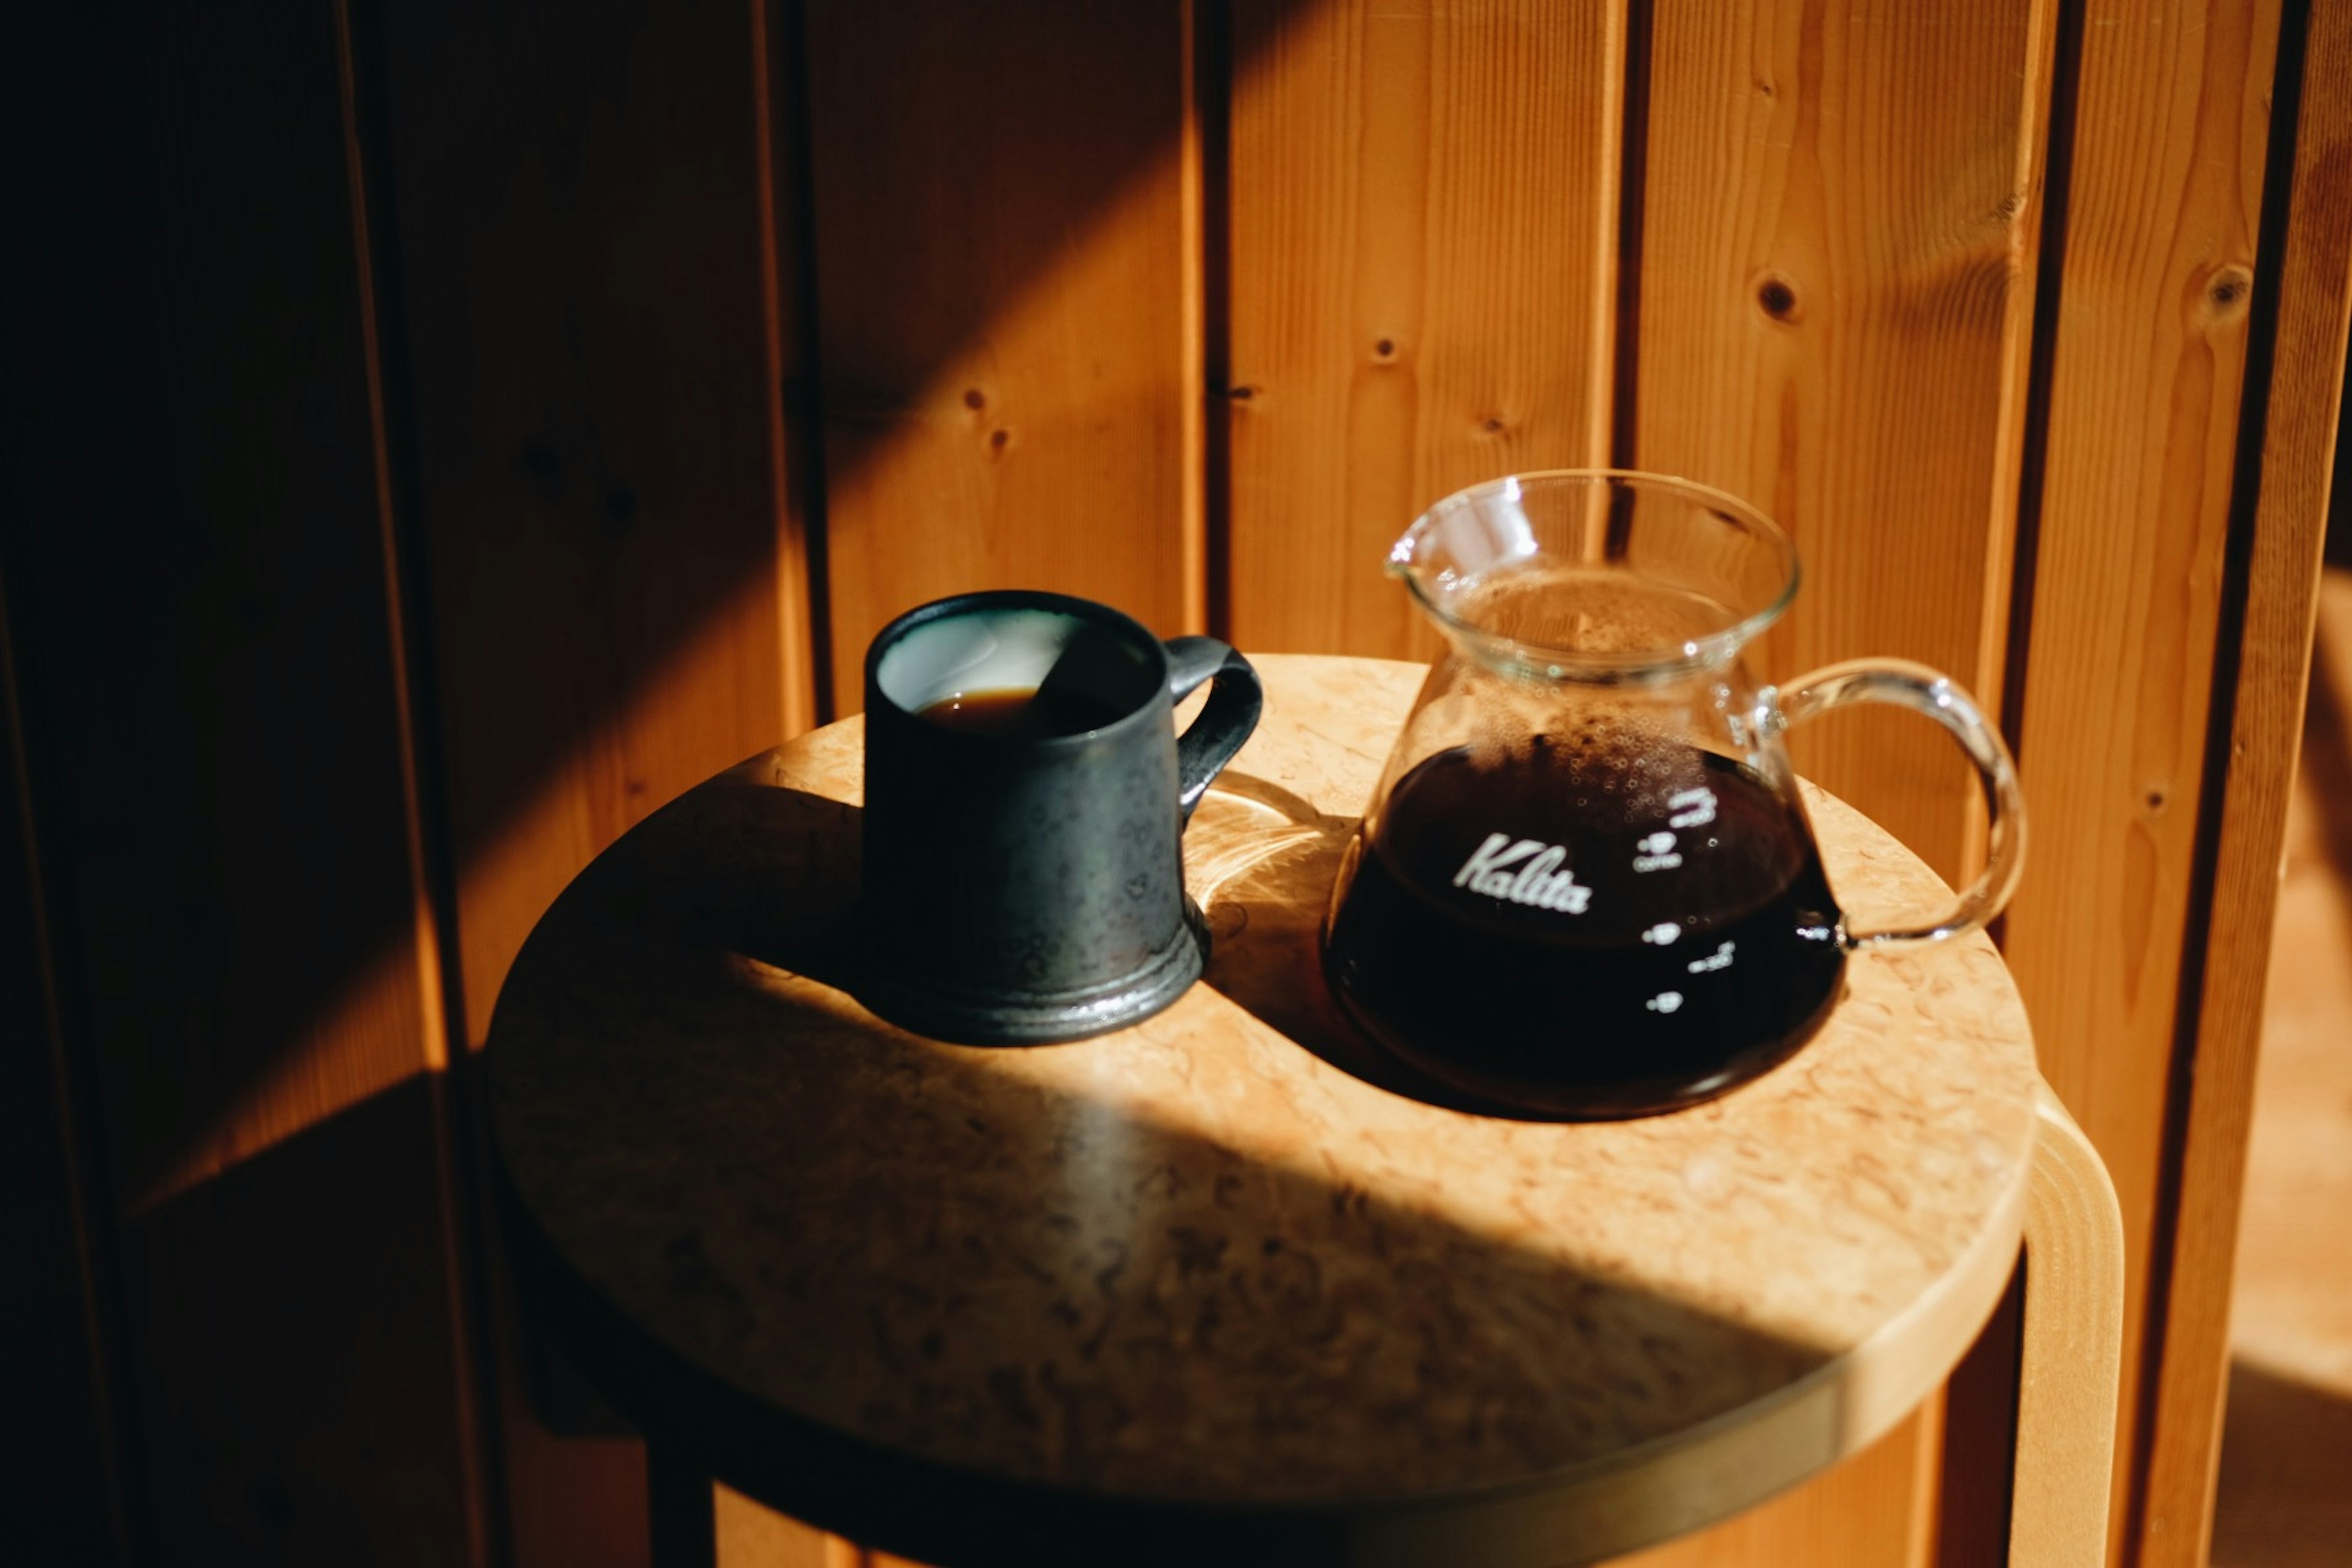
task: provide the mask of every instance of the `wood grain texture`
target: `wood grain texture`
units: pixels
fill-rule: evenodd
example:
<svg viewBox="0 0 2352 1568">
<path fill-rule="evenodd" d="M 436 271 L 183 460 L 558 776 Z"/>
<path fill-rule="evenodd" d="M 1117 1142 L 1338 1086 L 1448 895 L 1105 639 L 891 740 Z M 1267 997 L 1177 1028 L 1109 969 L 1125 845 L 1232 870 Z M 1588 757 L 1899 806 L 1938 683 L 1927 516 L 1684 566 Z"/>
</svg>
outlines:
<svg viewBox="0 0 2352 1568">
<path fill-rule="evenodd" d="M 1719 484 L 1763 507 L 1797 539 L 1807 577 L 1794 611 L 1766 643 L 1760 665 L 1775 679 L 1861 653 L 1910 657 L 1945 669 L 1990 702 L 1999 693 L 2033 275 L 2052 7 L 2024 0 L 1973 7 L 1724 5 L 1657 0 L 1650 26 L 1640 231 L 1627 245 L 1638 261 L 1631 409 L 1621 410 L 1616 446 L 1636 464 Z M 1706 1538 L 1655 1553 L 1660 1565 L 1738 1561 L 1875 1564 L 1927 1560 L 1939 1429 L 1931 1414 L 1862 1459 Z M 1868 811 L 1950 879 L 1969 866 L 1982 825 L 1973 781 L 1939 735 L 1906 717 L 1870 713 L 1798 731 L 1790 738 L 1801 768 Z"/>
<path fill-rule="evenodd" d="M 2330 1568 L 2352 1533 L 2352 1491 L 2342 1485 L 2343 1458 L 2352 1452 L 2352 1294 L 2344 1289 L 2344 1260 L 2352 1259 L 2352 572 L 2339 563 L 2339 547 L 2352 547 L 2345 519 L 2351 427 L 2339 414 L 2334 518 L 2322 580 L 2301 752 L 2284 847 L 2230 1301 L 2230 1372 L 2214 1501 L 2210 1560 L 2215 1568 Z"/>
<path fill-rule="evenodd" d="M 834 696 L 840 712 L 861 705 L 863 654 L 875 630 L 903 609 L 953 592 L 1014 585 L 1074 593 L 1118 605 L 1165 637 L 1181 631 L 1203 595 L 1184 579 L 1201 520 L 1189 515 L 1184 390 L 1197 382 L 1196 355 L 1187 339 L 1184 176 L 1186 6 L 1174 0 L 1116 6 L 1045 0 L 975 7 L 912 1 L 807 0 L 806 16 Z"/>
<path fill-rule="evenodd" d="M 1919 1505 L 1922 1489 L 1931 1486 L 1937 1402 L 1835 1468 L 1738 1516 L 1683 1539 L 1611 1561 L 1612 1568 L 1884 1568 L 1930 1562 L 1922 1533 L 1928 1512 Z"/>
<path fill-rule="evenodd" d="M 1768 642 L 1762 667 L 1777 680 L 1847 656 L 1908 657 L 1941 668 L 1989 701 L 1999 695 L 2033 277 L 2051 5 L 2031 0 L 1960 6 L 1657 0 L 1651 69 L 1631 450 L 1637 464 L 1715 483 L 1759 505 L 1797 539 L 1806 580 L 1794 611 Z M 1856 802 L 1956 881 L 1980 830 L 1975 784 L 1940 736 L 1910 720 L 1870 714 L 1790 737 L 1801 771 Z"/>
<path fill-rule="evenodd" d="M 457 904 L 467 1037 L 478 1041 L 514 947 L 573 871 L 644 813 L 720 764 L 758 749 L 814 711 L 806 655 L 787 645 L 779 596 L 799 547 L 796 519 L 779 509 L 773 361 L 791 344 L 771 268 L 786 211 L 772 206 L 761 178 L 775 172 L 757 89 L 768 61 L 742 0 L 699 0 L 644 14 L 608 10 L 566 17 L 446 6 L 385 6 L 380 26 L 390 82 L 406 355 L 414 383 L 421 510 Z"/>
<path fill-rule="evenodd" d="M 2139 1361 L 2152 1258 L 2165 1244 L 2158 1207 L 2184 943 L 2191 942 L 2190 905 L 2253 279 L 2279 8 L 2181 2 L 2160 7 L 2095 3 L 2084 16 L 2063 234 L 2063 275 L 2051 351 L 2035 581 L 2018 740 L 2021 775 L 2032 809 L 2036 860 L 2009 914 L 2005 948 L 2033 1008 L 2048 1079 L 2103 1153 L 2117 1190 L 2126 1237 L 2125 1431 L 2139 1420 Z M 2112 1550 L 2125 1552 L 2134 1445 L 2119 1444 Z"/>
<path fill-rule="evenodd" d="M 220 16 L 58 16 L 11 41 L 23 68 L 11 107 L 37 106 L 47 140 L 73 155 L 23 163 L 18 208 L 52 242 L 11 252 L 6 281 L 11 447 L 5 552 L 35 806 L 53 884 L 56 973 L 65 1037 L 91 1083 L 105 1152 L 100 1178 L 117 1204 L 136 1502 L 163 1563 L 349 1558 L 371 1548 L 456 1563 L 478 1560 L 480 1494 L 469 1464 L 430 1068 L 427 956 L 420 948 L 364 310 L 367 302 L 334 7 L 280 4 Z"/>
<path fill-rule="evenodd" d="M 666 810 L 576 883 L 533 936 L 488 1054 L 498 1142 L 536 1299 L 656 1437 L 692 1447 L 735 1486 L 919 1552 L 999 1562 L 1019 1542 L 1055 1561 L 1097 1561 L 1108 1530 L 1152 1562 L 1210 1548 L 1234 1560 L 1551 1562 L 1654 1539 L 1733 1510 L 1871 1442 L 1931 1392 L 2003 1290 L 2019 1245 L 2037 1086 L 2022 1018 L 1985 939 L 1856 960 L 1841 1008 L 1789 1067 L 1685 1115 L 1577 1126 L 1468 1116 L 1414 1098 L 1336 1021 L 1317 975 L 1315 931 L 1332 868 L 1422 671 L 1409 663 L 1266 657 L 1267 716 L 1188 833 L 1189 878 L 1219 941 L 1205 982 L 1146 1024 L 1083 1043 L 1013 1053 L 928 1041 L 883 1026 L 832 984 L 835 924 L 854 896 L 861 728 L 847 721 L 730 771 Z M 1885 898 L 1932 900 L 1933 875 L 1851 809 L 1814 793 L 1808 806 L 1828 852 Z"/>
<path fill-rule="evenodd" d="M 1933 1562 L 1939 1568 L 1993 1568 L 2007 1563 L 2023 1308 L 2024 1274 L 2021 1256 L 2009 1291 L 1945 1388 L 1939 1485 L 1936 1496 Z"/>
<path fill-rule="evenodd" d="M 1436 646 L 1399 587 L 1380 572 L 1390 544 L 1426 505 L 1464 486 L 1518 469 L 1591 465 L 1605 458 L 1624 37 L 1623 4 L 1395 4 L 1234 0 L 1231 55 L 1226 426 L 1230 635 L 1241 647 L 1423 657 Z"/>
<path fill-rule="evenodd" d="M 2026 1264 L 2009 1561 L 2020 1568 L 2097 1568 L 2107 1561 L 2108 1523 L 2124 1312 L 2124 1236 L 2114 1190 L 2095 1150 L 2045 1085 L 2040 1096 L 2040 1122 L 2026 1223 Z"/>
<path fill-rule="evenodd" d="M 579 868 L 646 811 L 700 777 L 810 721 L 815 709 L 802 492 L 785 407 L 801 349 L 791 106 L 777 101 L 797 44 L 765 5 L 699 0 L 651 11 L 601 6 L 578 15 L 448 6 L 383 6 L 375 32 L 388 81 L 403 353 L 413 394 L 418 518 L 436 682 L 430 697 L 454 873 L 459 1036 L 479 1041 L 512 954 L 539 912 Z M 533 1400 L 510 1352 L 516 1328 L 489 1281 L 509 1552 L 520 1567 L 643 1563 L 646 1529 L 642 1454 L 627 1438 L 582 1433 Z"/>
<path fill-rule="evenodd" d="M 2151 1398 L 2147 1467 L 2137 1526 L 2140 1563 L 2193 1568 L 2208 1556 L 2228 1351 L 2229 1292 L 2287 800 L 2295 775 L 2331 485 L 2345 479 L 2333 471 L 2352 317 L 2352 5 L 2324 0 L 2304 16 L 2292 159 L 2273 161 L 2289 181 L 2280 224 L 2265 219 L 2263 269 L 2277 280 L 2258 440 L 2252 511 L 2232 523 L 2248 531 L 2234 659 L 2223 661 L 2216 703 L 2229 721 L 2209 742 L 2212 758 L 2226 759 L 2212 865 L 2210 902 L 2188 934 L 2205 952 L 2178 1160 L 2161 1348 Z"/>
</svg>

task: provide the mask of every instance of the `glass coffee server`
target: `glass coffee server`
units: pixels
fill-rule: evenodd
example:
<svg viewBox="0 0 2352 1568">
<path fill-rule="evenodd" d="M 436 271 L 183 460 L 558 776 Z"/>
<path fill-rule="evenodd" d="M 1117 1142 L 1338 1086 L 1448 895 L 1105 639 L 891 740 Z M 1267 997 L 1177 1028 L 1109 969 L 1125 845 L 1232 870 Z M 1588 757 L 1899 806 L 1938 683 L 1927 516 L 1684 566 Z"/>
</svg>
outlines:
<svg viewBox="0 0 2352 1568">
<path fill-rule="evenodd" d="M 1475 1100 L 1537 1117 L 1611 1118 L 1666 1110 L 1715 1097 L 1782 1062 L 1811 1037 L 1836 1002 L 1849 956 L 1891 943 L 1942 941 L 1978 928 L 2002 908 L 2021 869 L 2025 823 L 2013 763 L 1969 694 L 1934 669 L 1894 659 L 1850 660 L 1778 689 L 1754 679 L 1744 650 L 1789 607 L 1801 576 L 1793 543 L 1769 518 L 1728 494 L 1681 479 L 1625 471 L 1565 470 L 1504 477 L 1433 506 L 1394 545 L 1389 565 L 1445 637 L 1339 869 L 1325 929 L 1324 969 L 1344 1008 L 1385 1048 Z M 1795 785 L 1782 731 L 1832 707 L 1892 701 L 1942 722 L 1981 773 L 1990 814 L 1987 866 L 1951 907 L 1913 925 L 1858 930 L 1841 912 Z"/>
</svg>

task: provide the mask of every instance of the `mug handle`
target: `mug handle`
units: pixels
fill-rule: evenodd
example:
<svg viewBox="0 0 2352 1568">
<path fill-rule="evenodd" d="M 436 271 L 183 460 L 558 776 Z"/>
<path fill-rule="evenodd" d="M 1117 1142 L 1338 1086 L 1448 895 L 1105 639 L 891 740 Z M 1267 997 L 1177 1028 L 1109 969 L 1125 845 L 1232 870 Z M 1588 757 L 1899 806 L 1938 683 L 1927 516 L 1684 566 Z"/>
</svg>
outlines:
<svg viewBox="0 0 2352 1568">
<path fill-rule="evenodd" d="M 1171 701 L 1180 701 L 1205 681 L 1213 681 L 1210 697 L 1192 724 L 1177 739 L 1180 819 L 1187 823 L 1214 778 L 1244 746 L 1258 722 L 1263 708 L 1262 688 L 1254 668 L 1227 644 L 1205 636 L 1185 636 L 1165 641 Z"/>
<path fill-rule="evenodd" d="M 2023 802 L 2012 757 L 2002 739 L 1969 695 L 1948 678 L 1926 666 L 1899 659 L 1868 658 L 1836 663 L 1801 679 L 1786 693 L 1769 686 L 1759 693 L 1755 721 L 1769 731 L 1784 730 L 1822 712 L 1863 702 L 1886 702 L 1932 717 L 1948 731 L 1980 773 L 1990 802 L 1987 864 L 1951 908 L 1927 923 L 1866 931 L 1840 931 L 1840 945 L 1849 952 L 1897 943 L 1939 942 L 1979 929 L 2006 905 L 2021 870 L 2026 837 Z"/>
</svg>

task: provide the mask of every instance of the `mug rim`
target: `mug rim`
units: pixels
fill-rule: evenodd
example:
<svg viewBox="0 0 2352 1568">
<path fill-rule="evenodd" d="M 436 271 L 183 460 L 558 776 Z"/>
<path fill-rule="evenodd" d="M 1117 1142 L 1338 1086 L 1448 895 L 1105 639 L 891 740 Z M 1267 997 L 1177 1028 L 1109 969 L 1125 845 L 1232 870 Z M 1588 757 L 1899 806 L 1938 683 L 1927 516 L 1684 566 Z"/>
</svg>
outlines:
<svg viewBox="0 0 2352 1568">
<path fill-rule="evenodd" d="M 1506 474 L 1457 489 L 1426 507 L 1391 548 L 1387 567 L 1403 582 L 1414 603 L 1448 632 L 1502 655 L 1507 662 L 1549 677 L 1599 682 L 1677 678 L 1727 663 L 1786 613 L 1801 584 L 1803 565 L 1792 537 L 1773 519 L 1749 501 L 1717 487 L 1662 471 L 1619 468 L 1556 468 Z M 1511 487 L 1558 489 L 1572 484 L 1644 489 L 1671 494 L 1717 513 L 1736 513 L 1739 522 L 1775 548 L 1787 564 L 1782 582 L 1769 601 L 1722 628 L 1673 646 L 1606 654 L 1555 647 L 1500 635 L 1452 611 L 1426 588 L 1414 557 L 1421 542 L 1438 521 Z"/>
<path fill-rule="evenodd" d="M 1101 602 L 1047 590 L 1012 588 L 969 591 L 920 604 L 900 614 L 877 631 L 869 643 L 864 667 L 868 717 L 879 708 L 950 742 L 1002 750 L 1074 750 L 1128 730 L 1155 710 L 1173 714 L 1173 701 L 1156 702 L 1149 694 L 1108 723 L 1064 734 L 1036 737 L 955 729 L 929 721 L 886 691 L 878 673 L 884 655 L 910 631 L 939 621 L 983 611 L 1039 610 L 1108 627 L 1145 649 L 1159 699 L 1168 699 L 1171 677 L 1165 643 L 1133 616 Z"/>
</svg>

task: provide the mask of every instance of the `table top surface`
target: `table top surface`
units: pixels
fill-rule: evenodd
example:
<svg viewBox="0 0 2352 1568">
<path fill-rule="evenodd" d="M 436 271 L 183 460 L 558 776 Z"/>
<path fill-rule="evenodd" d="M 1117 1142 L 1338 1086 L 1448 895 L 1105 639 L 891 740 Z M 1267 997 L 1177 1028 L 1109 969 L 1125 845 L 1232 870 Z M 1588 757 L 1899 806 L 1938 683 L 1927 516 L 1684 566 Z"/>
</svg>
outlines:
<svg viewBox="0 0 2352 1568">
<path fill-rule="evenodd" d="M 1825 1389 L 1808 1465 L 1867 1441 L 1949 1370 L 2015 1260 L 2039 1082 L 2021 1002 L 1985 938 L 1856 957 L 1831 1021 L 1791 1061 L 1715 1102 L 1666 1116 L 1594 1125 L 1498 1120 L 1418 1099 L 1336 1016 L 1318 976 L 1316 933 L 1338 858 L 1420 681 L 1419 666 L 1297 656 L 1261 658 L 1266 716 L 1186 835 L 1188 879 L 1216 939 L 1206 979 L 1164 1014 L 1117 1035 L 1051 1047 L 960 1047 L 895 1030 L 823 980 L 825 943 L 856 896 L 861 729 L 847 720 L 722 774 L 657 813 L 583 873 L 534 932 L 500 997 L 489 1052 L 492 1128 L 513 1215 L 564 1276 L 668 1364 L 799 1431 L 1014 1487 L 1178 1506 L 1346 1510 L 1535 1492 L 1703 1442 L 1756 1411 Z M 1948 895 L 1935 875 L 1864 817 L 1814 791 L 1808 808 L 1845 907 L 1920 909 Z"/>
</svg>

